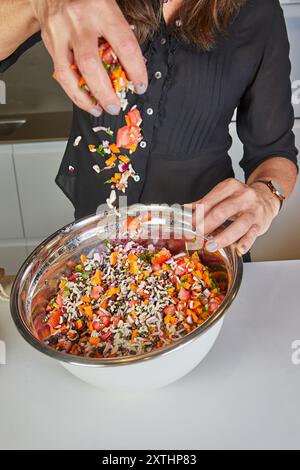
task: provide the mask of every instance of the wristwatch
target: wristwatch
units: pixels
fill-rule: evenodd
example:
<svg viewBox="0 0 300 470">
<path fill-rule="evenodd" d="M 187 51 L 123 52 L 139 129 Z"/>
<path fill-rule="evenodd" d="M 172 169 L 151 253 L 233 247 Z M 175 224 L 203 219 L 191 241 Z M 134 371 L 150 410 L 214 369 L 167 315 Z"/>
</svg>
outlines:
<svg viewBox="0 0 300 470">
<path fill-rule="evenodd" d="M 275 196 L 279 199 L 280 203 L 280 209 L 281 209 L 283 202 L 286 198 L 284 191 L 281 188 L 278 183 L 277 183 L 273 180 L 258 180 L 254 182 L 257 183 L 261 183 L 266 185 Z"/>
</svg>

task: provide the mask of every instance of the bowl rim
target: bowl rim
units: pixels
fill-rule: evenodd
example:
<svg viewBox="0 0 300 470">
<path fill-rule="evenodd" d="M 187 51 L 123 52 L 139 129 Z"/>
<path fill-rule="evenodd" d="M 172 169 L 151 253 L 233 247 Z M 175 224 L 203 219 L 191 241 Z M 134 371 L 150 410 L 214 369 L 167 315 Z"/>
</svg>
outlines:
<svg viewBox="0 0 300 470">
<path fill-rule="evenodd" d="M 161 348 L 153 350 L 147 353 L 129 356 L 119 356 L 111 358 L 93 358 L 82 356 L 78 356 L 62 352 L 50 347 L 38 339 L 27 326 L 20 313 L 18 300 L 19 296 L 19 281 L 23 276 L 32 260 L 40 251 L 43 247 L 62 233 L 70 231 L 71 228 L 79 223 L 92 223 L 94 218 L 96 220 L 103 216 L 103 212 L 95 215 L 91 215 L 72 222 L 59 229 L 39 244 L 27 258 L 21 266 L 17 273 L 12 286 L 10 300 L 10 310 L 12 318 L 21 336 L 34 348 L 40 352 L 52 358 L 62 362 L 77 366 L 98 367 L 108 367 L 126 365 L 130 365 L 168 355 L 184 347 L 206 332 L 218 322 L 223 316 L 235 298 L 240 288 L 243 275 L 243 257 L 233 244 L 233 247 L 236 258 L 236 270 L 233 277 L 231 286 L 225 297 L 224 301 L 206 321 L 191 332 L 170 344 Z"/>
</svg>

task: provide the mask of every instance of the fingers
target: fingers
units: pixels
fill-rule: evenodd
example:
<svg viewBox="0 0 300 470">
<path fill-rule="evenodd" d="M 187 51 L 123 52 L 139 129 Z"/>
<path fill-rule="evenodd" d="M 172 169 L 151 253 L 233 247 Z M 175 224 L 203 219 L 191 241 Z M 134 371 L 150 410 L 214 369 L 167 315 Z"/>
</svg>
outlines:
<svg viewBox="0 0 300 470">
<path fill-rule="evenodd" d="M 95 117 L 99 117 L 102 113 L 102 109 L 88 94 L 81 91 L 78 85 L 79 76 L 76 72 L 71 69 L 70 63 L 62 62 L 55 62 L 54 65 L 55 73 L 54 71 L 54 76 L 71 100 L 80 108 L 90 113 Z"/>
<path fill-rule="evenodd" d="M 97 38 L 87 33 L 82 36 L 81 41 L 77 36 L 73 41 L 73 46 L 75 61 L 90 90 L 91 94 L 95 97 L 97 101 L 105 110 L 111 114 L 118 114 L 121 108 L 119 99 L 114 92 L 110 79 L 105 69 L 99 56 L 98 49 Z"/>
<path fill-rule="evenodd" d="M 125 69 L 127 77 L 134 83 L 135 90 L 139 95 L 145 92 L 148 85 L 148 76 L 146 67 L 142 52 L 137 40 L 132 30 L 128 24 L 121 11 L 115 2 L 108 2 L 106 7 L 105 2 L 102 8 L 102 15 L 105 15 L 107 7 L 109 10 L 107 13 L 107 21 L 105 25 L 105 29 L 102 33 L 106 40 L 109 42 L 118 58 Z"/>
<path fill-rule="evenodd" d="M 60 38 L 60 44 L 57 44 L 51 40 L 48 34 L 42 34 L 42 38 L 45 45 L 52 58 L 54 65 L 54 72 L 53 77 L 61 86 L 72 101 L 79 107 L 96 117 L 100 116 L 102 112 L 102 108 L 97 104 L 89 94 L 82 91 L 79 86 L 79 79 L 80 77 L 77 71 L 72 68 L 72 64 L 74 63 L 74 59 L 73 54 L 68 45 L 67 39 Z"/>
<path fill-rule="evenodd" d="M 112 84 L 99 56 L 98 43 L 98 38 L 103 37 L 110 43 L 124 68 L 129 79 L 134 83 L 136 91 L 140 94 L 146 91 L 148 82 L 146 66 L 137 40 L 130 26 L 127 22 L 116 1 L 108 0 L 96 1 L 90 0 L 67 1 L 61 2 L 51 2 L 51 10 L 45 1 L 39 10 L 39 19 L 42 26 L 42 38 L 54 62 L 55 76 L 67 94 L 77 106 L 97 117 L 101 114 L 102 107 L 110 114 L 118 114 L 121 108 L 120 101 L 115 92 Z M 92 96 L 80 89 L 79 82 L 80 76 L 82 76 Z M 78 67 L 78 71 L 72 69 L 71 66 L 75 61 Z"/>
<path fill-rule="evenodd" d="M 211 251 L 215 251 L 218 249 L 224 248 L 234 243 L 241 238 L 250 231 L 253 223 L 253 218 L 248 214 L 244 214 L 229 226 L 216 235 L 213 239 L 207 243 L 207 249 Z M 214 243 L 214 246 L 210 245 Z M 253 238 L 255 239 L 257 235 Z"/>
<path fill-rule="evenodd" d="M 259 227 L 255 224 L 251 226 L 251 227 L 248 231 L 239 241 L 237 245 L 238 250 L 242 255 L 249 251 L 256 239 L 259 235 Z"/>
<path fill-rule="evenodd" d="M 239 211 L 239 205 L 237 200 L 233 197 L 227 199 L 215 206 L 206 214 L 205 218 L 204 227 L 204 231 L 205 235 L 208 235 L 215 231 L 218 228 L 224 224 L 227 220 L 231 219 L 236 218 L 237 211 Z"/>
</svg>

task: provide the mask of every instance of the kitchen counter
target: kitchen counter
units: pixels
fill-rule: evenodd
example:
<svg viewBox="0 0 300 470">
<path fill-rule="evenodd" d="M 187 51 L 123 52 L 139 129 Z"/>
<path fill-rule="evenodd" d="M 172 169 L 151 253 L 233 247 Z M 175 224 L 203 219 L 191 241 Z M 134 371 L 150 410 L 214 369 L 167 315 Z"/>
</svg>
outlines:
<svg viewBox="0 0 300 470">
<path fill-rule="evenodd" d="M 205 360 L 191 373 L 180 381 L 164 389 L 145 393 L 104 393 L 80 381 L 71 375 L 56 362 L 34 350 L 20 337 L 10 317 L 8 304 L 0 303 L 0 339 L 6 342 L 8 364 L 0 366 L 0 449 L 64 449 L 216 449 L 253 449 L 300 448 L 299 414 L 300 366 L 292 363 L 292 343 L 300 337 L 299 283 L 300 261 L 254 263 L 246 265 L 242 288 L 227 317 L 216 344 Z"/>
</svg>

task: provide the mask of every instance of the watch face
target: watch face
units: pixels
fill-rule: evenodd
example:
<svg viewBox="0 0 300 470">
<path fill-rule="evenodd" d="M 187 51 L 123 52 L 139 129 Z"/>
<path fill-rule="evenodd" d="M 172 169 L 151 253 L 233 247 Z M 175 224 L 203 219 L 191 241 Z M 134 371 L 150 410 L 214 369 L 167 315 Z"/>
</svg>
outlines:
<svg viewBox="0 0 300 470">
<path fill-rule="evenodd" d="M 271 183 L 277 193 L 278 192 L 282 197 L 286 197 L 285 196 L 284 192 L 280 186 L 276 181 L 272 180 L 271 179 Z"/>
</svg>

